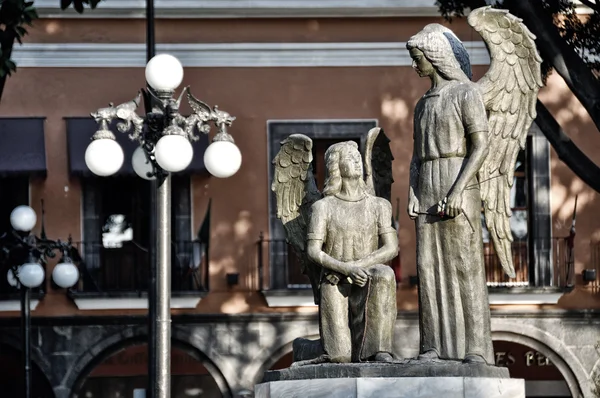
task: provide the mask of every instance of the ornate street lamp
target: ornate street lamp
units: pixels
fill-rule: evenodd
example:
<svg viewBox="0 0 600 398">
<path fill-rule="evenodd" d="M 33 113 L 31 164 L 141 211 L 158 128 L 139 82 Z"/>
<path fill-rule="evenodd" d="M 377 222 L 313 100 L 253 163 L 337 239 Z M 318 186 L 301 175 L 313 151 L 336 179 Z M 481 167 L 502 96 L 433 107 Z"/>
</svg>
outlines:
<svg viewBox="0 0 600 398">
<path fill-rule="evenodd" d="M 37 218 L 35 211 L 30 206 L 18 206 L 11 212 L 10 219 L 13 231 L 0 237 L 0 246 L 2 250 L 0 257 L 0 262 L 9 266 L 7 277 L 8 282 L 11 286 L 20 288 L 21 294 L 20 304 L 22 328 L 22 349 L 24 365 L 24 397 L 29 398 L 31 393 L 30 322 L 30 288 L 37 288 L 45 282 L 45 271 L 41 264 L 45 264 L 48 258 L 54 258 L 58 250 L 63 256 L 52 272 L 52 278 L 55 284 L 62 288 L 69 288 L 75 285 L 79 279 L 79 270 L 73 263 L 71 257 L 76 251 L 72 245 L 71 238 L 65 243 L 60 240 L 54 241 L 47 238 L 43 226 L 40 238 L 29 232 L 36 226 Z"/>
<path fill-rule="evenodd" d="M 97 176 L 109 176 L 115 174 L 121 167 L 124 161 L 124 153 L 109 128 L 109 123 L 115 119 L 121 121 L 117 125 L 118 131 L 122 133 L 130 132 L 129 138 L 140 143 L 132 157 L 132 165 L 136 174 L 145 179 L 153 179 L 160 175 L 164 178 L 171 172 L 181 172 L 192 162 L 193 150 L 190 141 L 196 141 L 200 138 L 193 133 L 196 127 L 200 133 L 209 134 L 211 121 L 218 128 L 218 132 L 204 154 L 204 162 L 207 169 L 214 177 L 227 178 L 236 173 L 241 165 L 241 154 L 227 130 L 235 119 L 226 112 L 219 110 L 216 105 L 212 108 L 192 95 L 188 87 L 184 88 L 179 98 L 175 99 L 172 95 L 183 79 L 183 67 L 176 57 L 166 54 L 158 54 L 147 63 L 145 72 L 148 88 L 144 90 L 133 100 L 120 105 L 100 109 L 92 115 L 101 128 L 93 136 L 85 154 L 86 165 Z M 185 94 L 193 111 L 191 116 L 185 117 L 179 113 L 180 101 Z M 136 112 L 143 94 L 147 112 L 146 117 L 140 117 Z"/>
<path fill-rule="evenodd" d="M 145 73 L 147 88 L 142 90 L 135 99 L 120 105 L 103 108 L 92 114 L 99 127 L 85 153 L 86 164 L 93 173 L 100 176 L 110 176 L 120 169 L 124 160 L 123 150 L 115 140 L 115 136 L 109 129 L 109 123 L 118 119 L 117 130 L 122 133 L 130 133 L 128 138 L 139 143 L 139 147 L 134 151 L 131 161 L 135 173 L 142 178 L 156 181 L 156 273 L 157 293 L 149 296 L 149 308 L 156 308 L 156 315 L 151 314 L 150 334 L 157 334 L 149 340 L 156 345 L 156 357 L 149 357 L 156 372 L 156 380 L 150 380 L 152 397 L 165 398 L 170 396 L 170 347 L 171 231 L 170 207 L 171 187 L 170 173 L 183 171 L 192 162 L 193 150 L 190 141 L 198 140 L 194 130 L 207 135 L 213 123 L 217 128 L 217 133 L 204 154 L 205 167 L 214 177 L 227 178 L 236 173 L 241 165 L 241 153 L 226 130 L 236 118 L 218 109 L 217 105 L 212 108 L 192 95 L 187 86 L 178 98 L 174 98 L 174 92 L 183 80 L 183 67 L 177 58 L 167 54 L 160 54 L 151 58 L 146 66 Z M 184 94 L 193 112 L 187 118 L 179 113 L 179 107 Z M 143 118 L 135 112 L 143 95 L 146 114 Z"/>
</svg>

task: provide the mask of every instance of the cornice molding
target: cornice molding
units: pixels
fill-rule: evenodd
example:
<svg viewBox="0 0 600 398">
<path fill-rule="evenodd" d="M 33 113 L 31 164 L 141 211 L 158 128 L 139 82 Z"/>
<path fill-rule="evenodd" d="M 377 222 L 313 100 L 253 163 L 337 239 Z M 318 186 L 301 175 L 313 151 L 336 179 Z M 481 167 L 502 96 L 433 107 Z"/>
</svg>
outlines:
<svg viewBox="0 0 600 398">
<path fill-rule="evenodd" d="M 163 44 L 157 46 L 157 53 L 168 53 L 177 57 L 185 67 L 364 67 L 387 66 L 410 66 L 412 62 L 404 42 L 387 42 L 355 43 L 205 43 L 183 44 Z M 21 46 L 16 46 L 13 51 L 13 58 L 19 68 L 39 67 L 90 68 L 124 68 L 145 66 L 146 48 L 144 44 L 64 43 L 26 43 Z M 489 57 L 484 42 L 463 42 L 471 57 L 472 65 L 489 65 Z"/>
<path fill-rule="evenodd" d="M 324 1 L 320 0 L 155 0 L 155 15 L 157 19 L 176 18 L 283 18 L 338 17 L 421 17 L 440 16 L 434 0 L 328 0 Z M 83 14 L 77 14 L 72 7 L 64 11 L 59 8 L 60 0 L 36 0 L 35 5 L 41 18 L 90 18 L 94 19 L 105 18 L 145 18 L 145 0 L 106 0 L 100 3 L 95 10 L 86 9 Z"/>
</svg>

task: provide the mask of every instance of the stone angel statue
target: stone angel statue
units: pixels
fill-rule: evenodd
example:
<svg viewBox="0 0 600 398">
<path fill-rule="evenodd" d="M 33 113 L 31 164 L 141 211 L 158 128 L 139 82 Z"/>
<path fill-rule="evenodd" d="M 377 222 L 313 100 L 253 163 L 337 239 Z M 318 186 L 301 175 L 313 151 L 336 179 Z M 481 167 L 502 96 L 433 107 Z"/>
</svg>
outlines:
<svg viewBox="0 0 600 398">
<path fill-rule="evenodd" d="M 391 163 L 393 158 L 389 149 L 389 141 L 379 127 L 369 131 L 366 141 L 364 163 L 355 141 L 335 143 L 325 152 L 326 178 L 323 194 L 317 190 L 312 169 L 312 141 L 306 135 L 294 134 L 284 140 L 280 150 L 274 160 L 275 170 L 272 187 L 277 199 L 277 217 L 282 220 L 288 241 L 298 254 L 305 274 L 309 277 L 316 302 L 320 307 L 321 354 L 317 361 L 332 362 L 392 361 L 393 326 L 396 318 L 396 289 L 394 271 L 385 264 L 397 255 L 397 234 L 392 225 L 392 209 L 389 200 L 375 194 L 389 194 L 391 183 Z"/>
<path fill-rule="evenodd" d="M 494 363 L 490 327 L 490 318 L 486 284 L 480 216 L 483 200 L 486 223 L 502 266 L 509 276 L 515 276 L 511 252 L 512 236 L 509 221 L 511 215 L 510 194 L 517 155 L 524 146 L 528 130 L 536 115 L 535 107 L 538 90 L 542 85 L 539 56 L 534 42 L 535 37 L 519 19 L 503 10 L 484 7 L 473 10 L 468 17 L 469 24 L 481 34 L 490 52 L 491 62 L 489 70 L 477 83 L 471 82 L 471 69 L 468 54 L 460 40 L 448 29 L 438 24 L 430 24 L 408 41 L 407 47 L 413 60 L 413 67 L 419 75 L 430 79 L 431 87 L 416 105 L 414 117 L 414 151 L 411 163 L 408 214 L 416 220 L 417 240 L 417 268 L 419 279 L 419 303 L 421 336 L 420 359 L 459 359 L 468 362 Z"/>
</svg>

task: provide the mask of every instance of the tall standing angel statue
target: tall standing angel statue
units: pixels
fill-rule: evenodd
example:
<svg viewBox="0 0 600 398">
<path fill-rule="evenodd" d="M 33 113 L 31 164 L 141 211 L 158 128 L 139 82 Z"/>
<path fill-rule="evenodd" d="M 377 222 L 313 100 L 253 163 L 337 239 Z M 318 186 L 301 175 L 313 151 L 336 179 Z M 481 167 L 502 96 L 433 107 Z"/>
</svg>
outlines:
<svg viewBox="0 0 600 398">
<path fill-rule="evenodd" d="M 310 279 L 316 303 L 320 306 L 319 313 L 322 355 L 315 361 L 336 363 L 371 361 L 389 362 L 393 360 L 392 352 L 393 330 L 396 314 L 396 288 L 394 272 L 386 263 L 394 258 L 398 251 L 397 234 L 392 225 L 392 206 L 385 196 L 389 195 L 391 183 L 391 154 L 388 140 L 378 127 L 368 132 L 365 148 L 364 165 L 357 144 L 352 141 L 336 143 L 325 152 L 326 178 L 322 195 L 317 189 L 312 169 L 312 141 L 306 135 L 294 134 L 283 140 L 281 149 L 274 160 L 275 169 L 272 187 L 277 199 L 277 216 L 282 220 L 288 241 L 299 256 L 304 272 Z"/>
<path fill-rule="evenodd" d="M 534 41 L 535 37 L 519 19 L 504 10 L 483 7 L 471 11 L 467 22 L 481 34 L 490 52 L 491 62 L 489 70 L 477 83 L 471 82 L 471 69 L 468 54 L 460 40 L 448 29 L 438 24 L 430 24 L 408 41 L 407 47 L 413 60 L 413 67 L 420 76 L 431 79 L 431 87 L 417 103 L 414 115 L 414 150 L 411 164 L 408 215 L 416 221 L 417 245 L 417 268 L 419 280 L 420 340 L 420 359 L 457 359 L 466 362 L 494 364 L 490 325 L 490 315 L 485 274 L 480 214 L 483 200 L 486 224 L 503 268 L 510 277 L 515 276 L 511 253 L 510 194 L 517 155 L 525 144 L 528 129 L 536 115 L 535 107 L 538 90 L 542 85 L 539 56 Z"/>
</svg>

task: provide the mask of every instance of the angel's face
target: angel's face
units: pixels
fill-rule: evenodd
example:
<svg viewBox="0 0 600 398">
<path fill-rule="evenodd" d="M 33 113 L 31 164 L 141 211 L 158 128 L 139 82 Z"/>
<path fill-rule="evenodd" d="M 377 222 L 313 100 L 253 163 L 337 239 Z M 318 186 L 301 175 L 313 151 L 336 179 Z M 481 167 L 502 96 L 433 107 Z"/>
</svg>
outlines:
<svg viewBox="0 0 600 398">
<path fill-rule="evenodd" d="M 351 147 L 347 147 L 341 154 L 340 161 L 340 173 L 343 178 L 361 178 L 363 175 L 363 171 L 362 160 L 360 152 L 355 148 Z"/>
<path fill-rule="evenodd" d="M 420 77 L 427 77 L 431 76 L 435 73 L 435 69 L 431 63 L 427 59 L 422 51 L 416 48 L 413 48 L 409 50 L 411 58 L 413 59 L 412 65 L 413 69 L 417 72 Z"/>
</svg>

